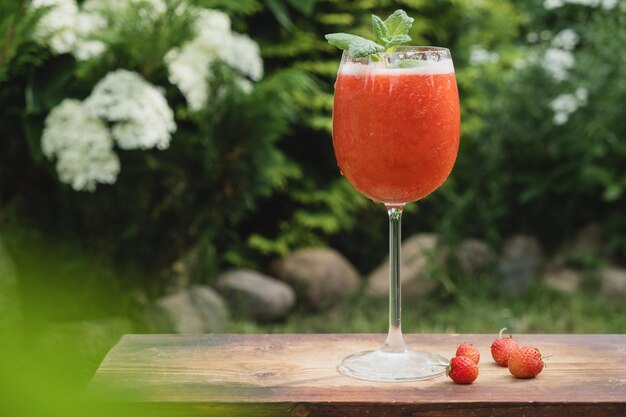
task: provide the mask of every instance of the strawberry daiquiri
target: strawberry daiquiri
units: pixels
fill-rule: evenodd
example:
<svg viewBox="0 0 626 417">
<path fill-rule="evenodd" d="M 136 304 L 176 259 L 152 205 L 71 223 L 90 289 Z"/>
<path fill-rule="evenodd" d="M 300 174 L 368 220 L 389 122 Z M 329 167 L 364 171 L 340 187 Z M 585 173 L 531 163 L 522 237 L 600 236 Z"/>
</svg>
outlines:
<svg viewBox="0 0 626 417">
<path fill-rule="evenodd" d="M 411 68 L 386 68 L 382 65 L 363 65 L 356 63 L 347 63 L 340 68 L 335 86 L 333 122 L 333 143 L 336 157 L 341 171 L 346 178 L 358 191 L 377 202 L 392 203 L 405 203 L 421 199 L 437 189 L 446 179 L 452 170 L 458 150 L 460 130 L 460 113 L 456 81 L 451 59 L 437 62 L 428 62 L 423 66 Z"/>
</svg>

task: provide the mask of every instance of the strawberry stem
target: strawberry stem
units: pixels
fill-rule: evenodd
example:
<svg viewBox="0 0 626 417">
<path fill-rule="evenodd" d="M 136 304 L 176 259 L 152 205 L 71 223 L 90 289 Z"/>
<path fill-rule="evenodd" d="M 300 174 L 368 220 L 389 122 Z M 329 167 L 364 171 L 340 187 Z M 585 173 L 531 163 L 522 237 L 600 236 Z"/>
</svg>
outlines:
<svg viewBox="0 0 626 417">
<path fill-rule="evenodd" d="M 499 333 L 499 338 L 502 339 L 502 333 L 506 330 L 508 329 L 505 327 L 506 328 L 502 328 Z"/>
</svg>

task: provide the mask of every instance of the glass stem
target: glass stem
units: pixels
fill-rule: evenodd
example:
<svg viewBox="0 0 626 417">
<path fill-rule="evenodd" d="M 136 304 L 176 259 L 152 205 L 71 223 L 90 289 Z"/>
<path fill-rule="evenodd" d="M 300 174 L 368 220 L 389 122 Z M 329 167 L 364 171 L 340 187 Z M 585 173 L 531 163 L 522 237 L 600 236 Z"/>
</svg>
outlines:
<svg viewBox="0 0 626 417">
<path fill-rule="evenodd" d="M 390 268 L 389 291 L 389 329 L 383 350 L 391 352 L 403 352 L 408 349 L 403 339 L 401 328 L 401 287 L 400 264 L 401 234 L 401 218 L 404 205 L 401 205 L 386 205 L 389 218 L 389 262 Z"/>
</svg>

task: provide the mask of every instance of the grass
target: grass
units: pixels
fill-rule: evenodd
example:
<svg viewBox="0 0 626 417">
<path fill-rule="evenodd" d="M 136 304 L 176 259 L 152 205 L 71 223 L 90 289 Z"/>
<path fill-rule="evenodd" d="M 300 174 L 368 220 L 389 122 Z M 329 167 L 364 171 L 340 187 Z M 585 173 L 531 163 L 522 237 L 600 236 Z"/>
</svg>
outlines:
<svg viewBox="0 0 626 417">
<path fill-rule="evenodd" d="M 408 333 L 497 333 L 503 326 L 515 333 L 622 333 L 626 328 L 626 305 L 622 303 L 607 303 L 591 293 L 581 292 L 571 295 L 564 295 L 548 289 L 538 283 L 531 287 L 527 293 L 518 297 L 500 297 L 485 293 L 477 286 L 460 290 L 456 297 L 443 297 L 439 296 L 403 303 L 403 332 Z M 292 314 L 286 322 L 270 324 L 257 324 L 240 320 L 234 322 L 228 331 L 240 333 L 384 333 L 387 329 L 387 301 L 355 297 L 324 313 L 315 313 L 301 309 Z"/>
</svg>

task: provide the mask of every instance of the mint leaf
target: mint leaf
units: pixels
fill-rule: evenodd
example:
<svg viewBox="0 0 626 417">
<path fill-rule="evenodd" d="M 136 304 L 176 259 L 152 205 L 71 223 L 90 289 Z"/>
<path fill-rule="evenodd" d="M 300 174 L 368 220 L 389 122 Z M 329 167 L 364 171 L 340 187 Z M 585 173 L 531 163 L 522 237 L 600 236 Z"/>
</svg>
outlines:
<svg viewBox="0 0 626 417">
<path fill-rule="evenodd" d="M 410 17 L 402 10 L 398 9 L 384 21 L 388 33 L 388 37 L 393 39 L 394 37 L 402 35 L 407 35 L 414 21 L 414 19 Z"/>
<path fill-rule="evenodd" d="M 397 68 L 413 68 L 427 66 L 428 64 L 426 61 L 413 59 L 404 59 L 398 64 Z"/>
<path fill-rule="evenodd" d="M 335 46 L 343 50 L 347 50 L 353 58 L 358 58 L 385 51 L 385 47 L 365 38 L 359 36 L 343 33 L 337 33 L 325 35 L 325 37 L 331 45 Z"/>
<path fill-rule="evenodd" d="M 330 44 L 340 49 L 344 50 L 348 50 L 351 43 L 358 39 L 365 39 L 358 36 L 345 33 L 336 33 L 332 34 L 328 34 L 324 36 Z"/>
<path fill-rule="evenodd" d="M 384 45 L 389 42 L 388 35 L 388 31 L 386 26 L 382 19 L 376 15 L 372 15 L 372 30 L 375 36 L 379 43 Z"/>
<path fill-rule="evenodd" d="M 402 43 L 410 42 L 411 38 L 408 33 L 415 19 L 409 17 L 403 10 L 398 9 L 384 21 L 378 16 L 372 14 L 372 30 L 378 43 L 368 39 L 355 35 L 344 33 L 337 33 L 324 35 L 330 44 L 343 50 L 348 51 L 353 58 L 359 58 L 373 55 L 372 59 L 375 60 L 382 57 L 375 55 L 381 52 L 392 52 Z"/>
<path fill-rule="evenodd" d="M 412 41 L 411 37 L 405 34 L 406 35 L 399 35 L 395 36 L 385 44 L 385 48 L 386 48 L 388 52 L 392 52 L 398 45 L 404 43 Z M 389 50 L 393 48 L 391 51 Z"/>
<path fill-rule="evenodd" d="M 348 51 L 352 57 L 357 58 L 363 57 L 385 51 L 385 47 L 365 38 L 360 39 L 355 41 L 350 44 Z"/>
</svg>

